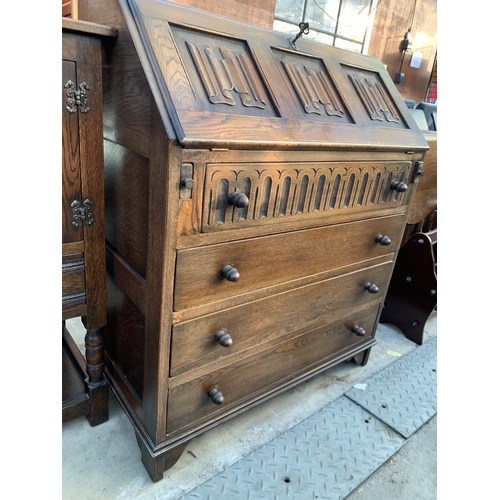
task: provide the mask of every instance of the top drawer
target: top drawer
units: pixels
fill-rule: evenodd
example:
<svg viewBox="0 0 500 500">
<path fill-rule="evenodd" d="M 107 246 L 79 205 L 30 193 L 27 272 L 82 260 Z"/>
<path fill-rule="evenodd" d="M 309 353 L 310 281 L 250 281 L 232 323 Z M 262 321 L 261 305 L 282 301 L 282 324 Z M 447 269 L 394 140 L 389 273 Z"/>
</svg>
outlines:
<svg viewBox="0 0 500 500">
<path fill-rule="evenodd" d="M 211 232 L 243 228 L 305 218 L 330 216 L 339 214 L 366 212 L 384 208 L 396 208 L 407 203 L 408 193 L 403 190 L 409 183 L 412 162 L 382 162 L 273 163 L 269 164 L 248 163 L 208 164 L 206 168 L 203 202 L 203 213 L 202 232 Z"/>
</svg>

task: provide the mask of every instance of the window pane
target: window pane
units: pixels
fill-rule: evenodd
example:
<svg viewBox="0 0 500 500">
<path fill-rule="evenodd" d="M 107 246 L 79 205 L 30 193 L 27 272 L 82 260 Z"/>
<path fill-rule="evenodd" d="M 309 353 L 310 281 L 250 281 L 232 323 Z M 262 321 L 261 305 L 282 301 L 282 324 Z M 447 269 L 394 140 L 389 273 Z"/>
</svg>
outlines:
<svg viewBox="0 0 500 500">
<path fill-rule="evenodd" d="M 273 28 L 274 30 L 285 33 L 290 34 L 296 35 L 299 31 L 299 29 L 297 25 L 292 24 L 281 21 L 275 19 L 274 21 Z"/>
<path fill-rule="evenodd" d="M 305 0 L 276 0 L 275 15 L 277 17 L 282 18 L 298 23 L 302 22 L 302 19 L 304 11 L 304 4 Z"/>
<path fill-rule="evenodd" d="M 370 0 L 344 0 L 342 3 L 338 29 L 337 33 L 346 37 L 362 42 L 369 22 L 370 4 Z"/>
<path fill-rule="evenodd" d="M 307 8 L 305 20 L 310 23 L 311 28 L 314 27 L 333 33 L 335 32 L 336 23 L 339 9 L 340 0 L 307 0 Z"/>
<path fill-rule="evenodd" d="M 348 41 L 338 38 L 337 38 L 335 43 L 335 47 L 351 51 L 352 52 L 361 53 L 362 49 L 362 44 L 360 44 L 353 42 Z"/>
<path fill-rule="evenodd" d="M 328 35 L 314 30 L 310 30 L 308 35 L 304 35 L 304 39 L 311 40 L 324 44 L 328 45 L 333 46 L 333 36 Z"/>
</svg>

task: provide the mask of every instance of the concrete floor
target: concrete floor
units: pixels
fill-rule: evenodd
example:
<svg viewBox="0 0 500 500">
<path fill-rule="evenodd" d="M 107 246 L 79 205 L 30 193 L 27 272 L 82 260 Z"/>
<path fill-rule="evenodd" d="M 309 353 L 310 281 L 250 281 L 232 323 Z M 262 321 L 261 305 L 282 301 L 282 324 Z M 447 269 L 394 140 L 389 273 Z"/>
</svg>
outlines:
<svg viewBox="0 0 500 500">
<path fill-rule="evenodd" d="M 166 471 L 162 481 L 153 483 L 142 464 L 133 428 L 110 390 L 110 419 L 97 427 L 91 427 L 84 416 L 62 425 L 62 500 L 111 499 L 147 499 L 176 500 L 225 469 L 338 398 L 354 385 L 365 380 L 398 359 L 394 354 L 406 355 L 418 347 L 393 326 L 386 324 L 378 327 L 377 344 L 372 350 L 368 364 L 364 368 L 351 363 L 342 363 L 250 410 L 192 440 L 175 466 Z M 346 497 L 350 500 L 370 500 L 377 498 L 392 500 L 429 500 L 437 497 L 437 482 L 436 439 L 437 415 L 412 436 L 396 454 Z M 67 321 L 68 328 L 82 349 L 84 331 L 79 319 Z M 426 324 L 425 341 L 437 336 L 437 314 L 433 314 Z"/>
</svg>

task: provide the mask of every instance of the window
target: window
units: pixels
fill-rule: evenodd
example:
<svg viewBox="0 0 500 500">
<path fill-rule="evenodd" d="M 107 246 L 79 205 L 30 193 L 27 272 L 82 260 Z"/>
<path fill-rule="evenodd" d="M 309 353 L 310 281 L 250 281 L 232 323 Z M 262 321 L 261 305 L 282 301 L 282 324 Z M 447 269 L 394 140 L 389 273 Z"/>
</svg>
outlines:
<svg viewBox="0 0 500 500">
<path fill-rule="evenodd" d="M 309 33 L 306 37 L 311 40 L 360 53 L 366 53 L 373 22 L 374 0 L 276 0 L 274 27 L 275 30 L 295 35 L 299 30 L 299 22 L 309 22 Z"/>
</svg>

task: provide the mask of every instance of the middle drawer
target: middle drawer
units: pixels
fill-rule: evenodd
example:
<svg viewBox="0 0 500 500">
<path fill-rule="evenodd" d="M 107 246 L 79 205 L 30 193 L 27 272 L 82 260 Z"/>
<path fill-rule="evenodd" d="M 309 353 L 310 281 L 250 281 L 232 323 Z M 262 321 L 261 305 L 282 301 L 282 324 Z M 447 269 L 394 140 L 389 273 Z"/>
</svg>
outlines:
<svg viewBox="0 0 500 500">
<path fill-rule="evenodd" d="M 392 261 L 302 287 L 178 324 L 173 326 L 171 352 L 170 376 L 175 376 L 189 370 L 235 354 L 288 334 L 332 323 L 338 319 L 344 317 L 348 311 L 363 309 L 381 301 L 385 294 L 389 281 Z"/>
<path fill-rule="evenodd" d="M 404 215 L 398 215 L 372 219 L 251 239 L 202 247 L 180 250 L 177 255 L 174 302 L 174 310 L 178 311 L 232 297 L 254 290 L 346 266 L 353 263 L 378 257 L 394 252 L 404 227 Z M 239 276 L 238 282 L 232 282 L 223 276 L 222 271 L 227 266 L 231 266 L 232 277 L 237 272 Z"/>
</svg>

